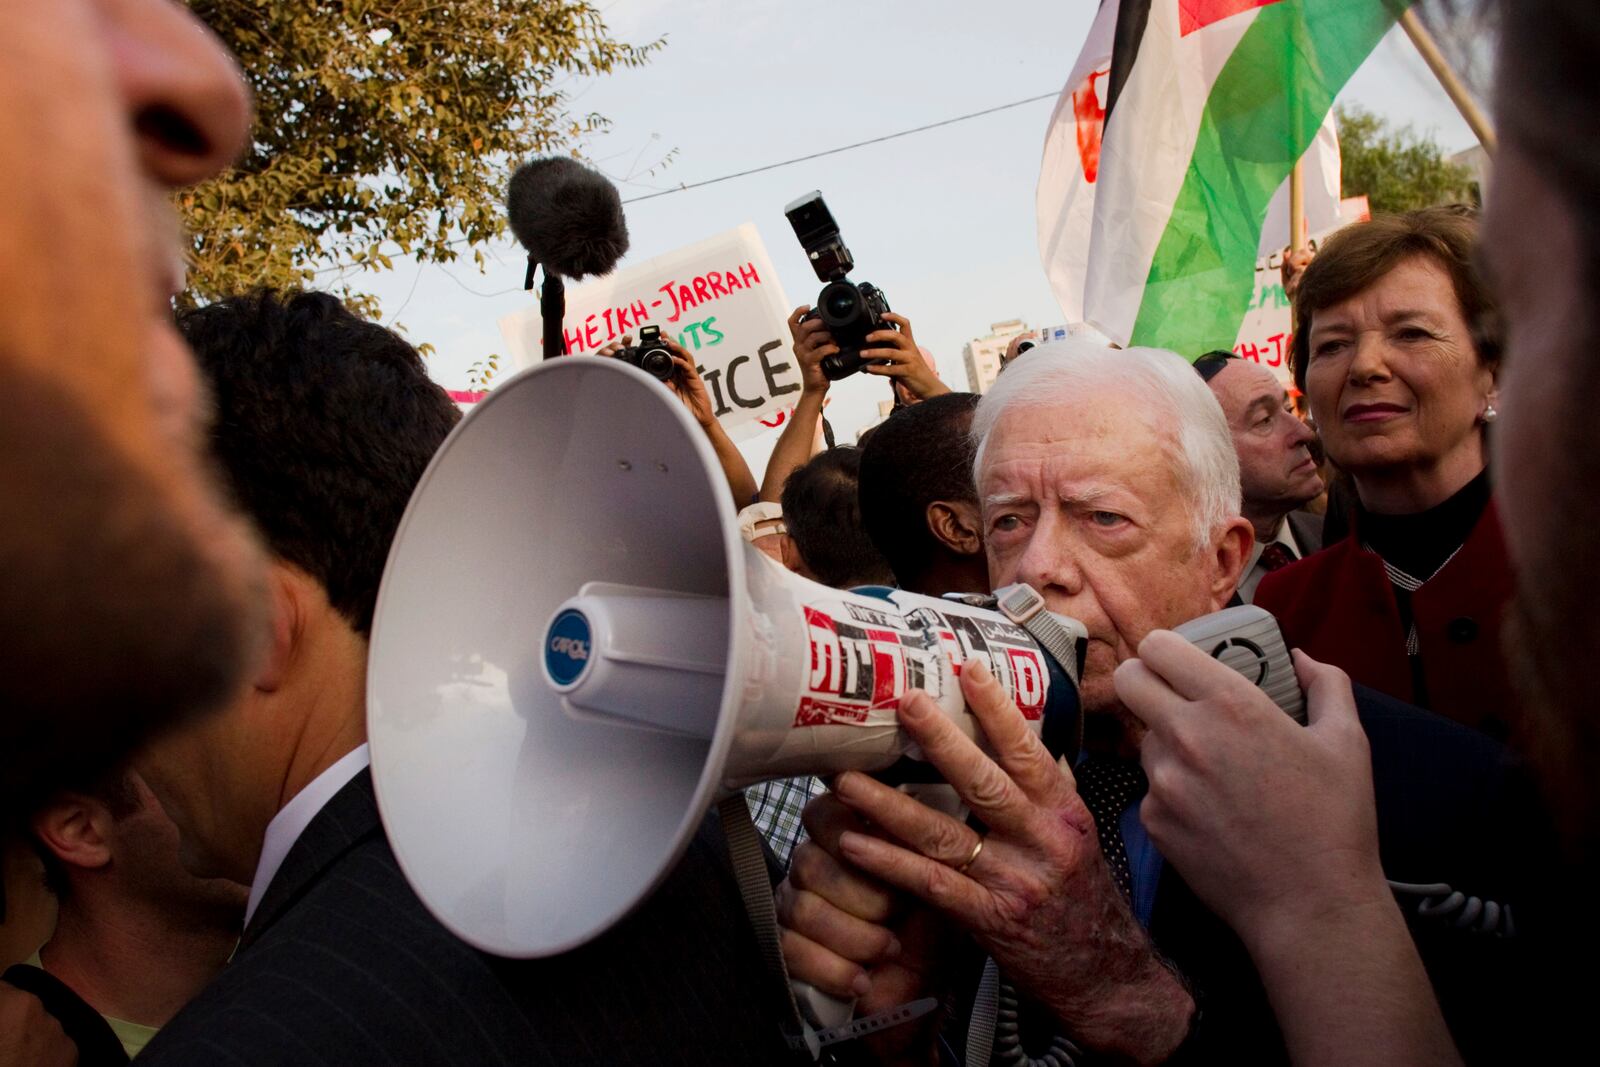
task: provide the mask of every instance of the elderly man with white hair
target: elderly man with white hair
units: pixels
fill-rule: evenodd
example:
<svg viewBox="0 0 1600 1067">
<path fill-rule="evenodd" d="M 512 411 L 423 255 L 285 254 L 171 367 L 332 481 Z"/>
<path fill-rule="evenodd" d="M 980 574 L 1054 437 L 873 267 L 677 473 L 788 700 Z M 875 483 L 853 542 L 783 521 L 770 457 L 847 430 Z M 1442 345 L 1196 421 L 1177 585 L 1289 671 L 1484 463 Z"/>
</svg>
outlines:
<svg viewBox="0 0 1600 1067">
<path fill-rule="evenodd" d="M 812 842 L 798 850 L 778 899 L 790 972 L 834 994 L 858 996 L 858 1015 L 952 987 L 962 933 L 996 961 L 1001 977 L 1038 1003 L 1027 1044 L 1038 1056 L 1055 1030 L 1057 1044 L 1140 1064 L 1182 1059 L 1278 1063 L 1311 1040 L 1288 1018 L 1275 1027 L 1263 980 L 1275 991 L 1293 969 L 1309 970 L 1352 1010 L 1377 1020 L 1395 1014 L 1394 994 L 1429 988 L 1424 968 L 1385 879 L 1453 884 L 1477 896 L 1504 901 L 1516 868 L 1504 860 L 1517 790 L 1500 749 L 1485 738 L 1375 694 L 1355 694 L 1343 673 L 1299 655 L 1295 664 L 1310 707 L 1310 727 L 1298 727 L 1248 681 L 1166 630 L 1225 607 L 1252 552 L 1252 526 L 1240 516 L 1240 472 L 1228 428 L 1214 397 L 1188 364 L 1173 353 L 1066 342 L 1042 346 L 1003 374 L 977 409 L 975 474 L 992 586 L 1028 582 L 1055 612 L 1081 620 L 1090 638 L 1081 689 L 1086 752 L 1071 771 L 1053 761 L 981 665 L 964 672 L 963 690 L 989 741 L 988 754 L 967 740 L 919 693 L 902 704 L 900 722 L 970 806 L 974 820 L 961 823 L 860 773 L 844 773 L 806 812 Z M 1271 871 L 1239 870 L 1237 884 L 1216 884 L 1218 863 L 1198 864 L 1209 880 L 1191 887 L 1183 881 L 1189 851 L 1163 857 L 1168 839 L 1192 851 L 1194 833 L 1163 835 L 1179 805 L 1165 791 L 1185 755 L 1185 714 L 1256 716 L 1265 735 L 1303 729 L 1330 742 L 1320 770 L 1341 803 L 1297 812 Z M 1486 1012 L 1508 975 L 1493 938 L 1424 929 L 1415 933 L 1460 1042 L 1478 1042 L 1472 1017 Z M 1359 920 L 1318 958 L 1287 957 L 1288 931 L 1321 921 L 1327 890 L 1295 882 L 1312 857 L 1345 856 L 1335 899 L 1349 902 Z M 882 1062 L 932 1062 L 931 1029 L 905 1030 L 874 1048 Z M 1235 773 L 1270 778 L 1276 768 L 1252 760 Z M 1238 825 L 1208 844 L 1225 851 Z M 1288 794 L 1274 801 L 1295 809 L 1302 799 Z M 1437 1008 L 1427 1022 L 1445 1031 Z"/>
</svg>

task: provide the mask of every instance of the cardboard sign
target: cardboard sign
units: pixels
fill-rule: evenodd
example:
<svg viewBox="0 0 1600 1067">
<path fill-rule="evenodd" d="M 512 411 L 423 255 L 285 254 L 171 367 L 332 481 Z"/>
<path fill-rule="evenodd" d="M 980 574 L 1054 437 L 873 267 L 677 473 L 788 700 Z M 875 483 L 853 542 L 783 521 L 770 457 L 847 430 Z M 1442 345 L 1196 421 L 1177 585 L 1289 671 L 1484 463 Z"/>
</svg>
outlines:
<svg viewBox="0 0 1600 1067">
<path fill-rule="evenodd" d="M 800 368 L 792 353 L 786 319 L 791 309 L 755 225 L 748 224 L 568 290 L 563 326 L 568 355 L 588 355 L 628 334 L 637 342 L 641 326 L 654 325 L 684 346 L 696 360 L 720 422 L 735 440 L 752 436 L 780 423 L 801 392 Z M 499 320 L 516 370 L 539 363 L 542 352 L 542 325 L 538 307 L 533 305 Z"/>
<path fill-rule="evenodd" d="M 1243 358 L 1256 361 L 1272 369 L 1287 388 L 1293 389 L 1289 350 L 1292 328 L 1290 301 L 1283 288 L 1281 274 L 1283 255 L 1281 251 L 1259 259 L 1256 265 L 1256 281 L 1251 303 L 1242 322 L 1233 351 Z M 1365 196 L 1345 199 L 1340 206 L 1342 223 L 1309 236 L 1308 243 L 1314 252 L 1327 238 L 1348 223 L 1371 219 Z"/>
<path fill-rule="evenodd" d="M 1255 288 L 1233 349 L 1240 357 L 1258 362 L 1273 370 L 1286 387 L 1292 387 L 1289 359 L 1289 348 L 1292 320 L 1289 302 L 1281 281 L 1282 252 L 1257 260 Z M 1314 249 L 1325 235 L 1319 234 L 1309 240 Z"/>
</svg>

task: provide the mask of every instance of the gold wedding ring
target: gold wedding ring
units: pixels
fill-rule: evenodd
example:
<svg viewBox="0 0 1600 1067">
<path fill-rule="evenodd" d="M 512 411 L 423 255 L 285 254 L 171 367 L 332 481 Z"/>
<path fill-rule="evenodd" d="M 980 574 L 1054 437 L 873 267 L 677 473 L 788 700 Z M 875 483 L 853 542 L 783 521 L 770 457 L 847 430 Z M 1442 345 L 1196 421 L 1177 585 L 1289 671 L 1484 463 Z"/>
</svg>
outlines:
<svg viewBox="0 0 1600 1067">
<path fill-rule="evenodd" d="M 963 874 L 972 866 L 979 856 L 984 846 L 984 838 L 980 836 L 977 841 L 965 862 L 955 868 L 957 873 Z"/>
</svg>

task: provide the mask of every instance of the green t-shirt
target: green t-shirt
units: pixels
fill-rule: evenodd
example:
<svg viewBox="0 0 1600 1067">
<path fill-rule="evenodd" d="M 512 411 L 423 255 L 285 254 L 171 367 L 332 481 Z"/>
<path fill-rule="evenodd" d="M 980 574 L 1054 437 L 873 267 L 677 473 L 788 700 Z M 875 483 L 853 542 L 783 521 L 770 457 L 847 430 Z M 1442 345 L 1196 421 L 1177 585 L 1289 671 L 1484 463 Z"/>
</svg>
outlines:
<svg viewBox="0 0 1600 1067">
<path fill-rule="evenodd" d="M 139 1024 L 103 1015 L 105 1020 L 119 1040 L 130 1059 L 137 1056 L 159 1031 L 158 1027 Z M 25 964 L 43 969 L 40 955 L 37 951 Z"/>
</svg>

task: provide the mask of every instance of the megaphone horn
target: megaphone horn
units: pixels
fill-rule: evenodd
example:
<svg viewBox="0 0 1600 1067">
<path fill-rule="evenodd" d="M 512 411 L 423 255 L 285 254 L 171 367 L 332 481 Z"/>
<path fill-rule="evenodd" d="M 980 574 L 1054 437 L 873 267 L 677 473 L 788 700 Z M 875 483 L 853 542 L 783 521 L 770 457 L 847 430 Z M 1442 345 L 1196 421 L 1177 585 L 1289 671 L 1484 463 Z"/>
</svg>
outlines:
<svg viewBox="0 0 1600 1067">
<path fill-rule="evenodd" d="M 773 778 L 891 768 L 917 755 L 894 715 L 904 692 L 923 688 L 970 736 L 978 733 L 956 682 L 964 664 L 982 658 L 1054 749 L 1075 749 L 1079 725 L 1076 682 L 1084 634 L 1079 624 L 1060 619 L 1077 654 L 1050 656 L 1024 626 L 995 610 L 892 590 L 841 592 L 794 575 L 741 541 L 722 471 L 700 429 L 660 381 L 618 360 L 583 358 L 544 363 L 504 382 L 455 429 L 427 469 L 400 525 L 380 591 L 369 658 L 369 734 L 379 810 L 398 861 L 422 901 L 447 928 L 480 949 L 511 958 L 555 955 L 594 939 L 649 895 L 677 862 L 718 793 Z"/>
</svg>

